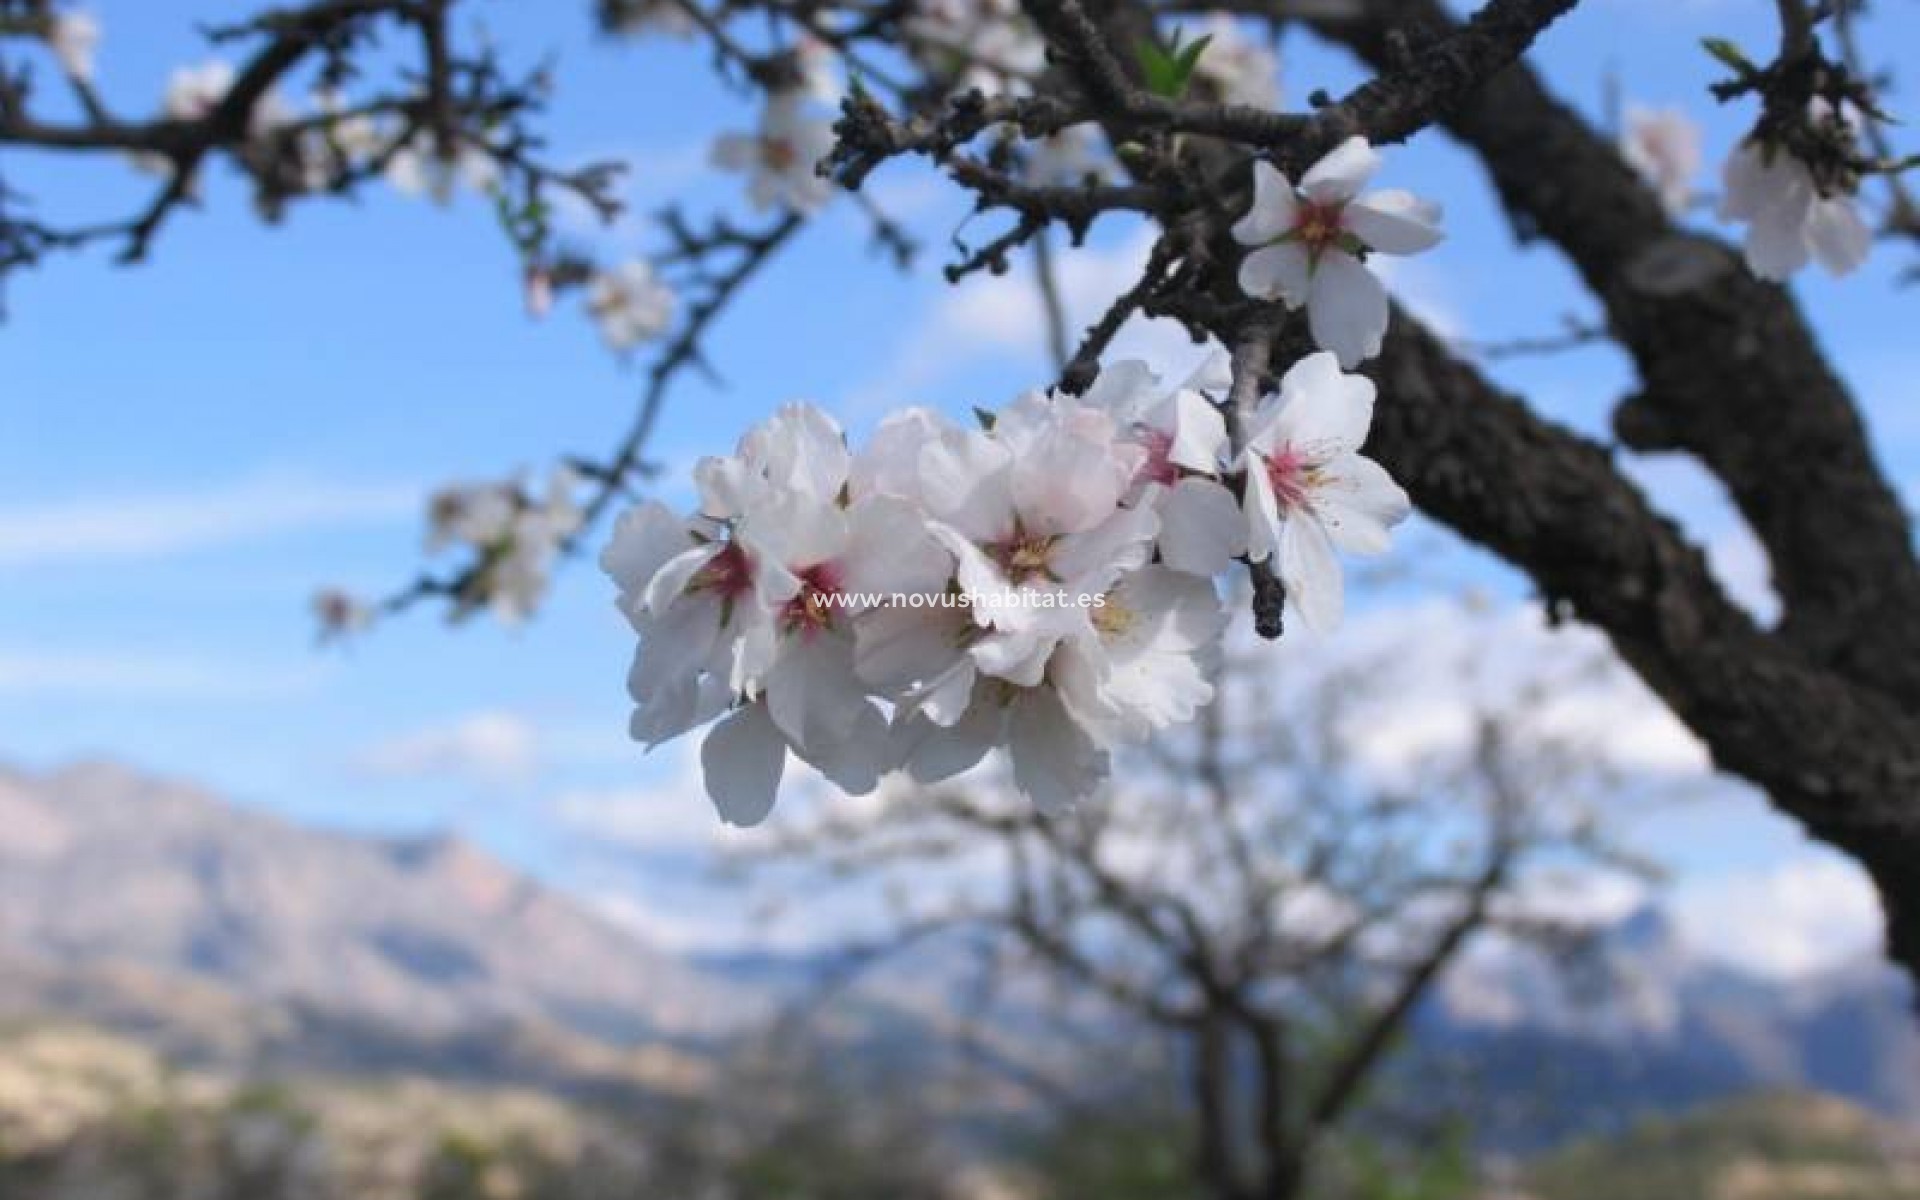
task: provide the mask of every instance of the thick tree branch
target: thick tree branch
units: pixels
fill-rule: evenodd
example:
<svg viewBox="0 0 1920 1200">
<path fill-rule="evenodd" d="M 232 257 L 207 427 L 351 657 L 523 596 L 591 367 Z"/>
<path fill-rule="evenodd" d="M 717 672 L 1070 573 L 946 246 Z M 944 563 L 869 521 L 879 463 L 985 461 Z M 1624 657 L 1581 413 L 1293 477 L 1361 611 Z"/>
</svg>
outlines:
<svg viewBox="0 0 1920 1200">
<path fill-rule="evenodd" d="M 1804 822 L 1811 832 L 1855 856 L 1876 880 L 1886 908 L 1892 956 L 1920 973 L 1920 765 L 1920 720 L 1912 708 L 1839 675 L 1784 639 L 1764 631 L 1723 593 L 1701 556 L 1618 470 L 1605 449 L 1537 417 L 1519 400 L 1495 387 L 1404 312 L 1396 311 L 1383 354 L 1366 369 L 1382 388 L 1369 451 L 1406 485 L 1417 506 L 1531 574 L 1554 609 L 1570 611 L 1605 631 L 1622 655 L 1708 746 L 1717 764 L 1766 788 L 1780 809 Z"/>
<path fill-rule="evenodd" d="M 1515 65 L 1444 117 L 1446 127 L 1479 152 L 1516 221 L 1562 248 L 1606 307 L 1610 324 L 1640 370 L 1644 389 L 1616 415 L 1622 440 L 1639 449 L 1692 452 L 1722 479 L 1769 554 L 1776 586 L 1785 605 L 1784 634 L 1811 657 L 1912 707 L 1920 705 L 1920 567 L 1907 514 L 1876 463 L 1853 400 L 1828 363 L 1789 292 L 1754 278 L 1724 243 L 1678 229 L 1606 139 L 1549 93 L 1530 69 Z M 1391 62 L 1393 41 L 1411 29 L 1442 39 L 1454 25 L 1436 0 L 1372 0 L 1357 7 L 1357 17 L 1323 19 L 1317 24 L 1377 64 Z"/>
</svg>

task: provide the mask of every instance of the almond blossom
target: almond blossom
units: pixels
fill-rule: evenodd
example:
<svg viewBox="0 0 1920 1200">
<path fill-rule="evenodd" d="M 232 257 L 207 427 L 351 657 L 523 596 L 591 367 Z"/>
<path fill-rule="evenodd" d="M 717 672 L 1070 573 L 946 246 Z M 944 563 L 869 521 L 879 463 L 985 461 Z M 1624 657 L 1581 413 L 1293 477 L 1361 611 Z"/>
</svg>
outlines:
<svg viewBox="0 0 1920 1200">
<path fill-rule="evenodd" d="M 1744 244 L 1745 260 L 1756 277 L 1783 282 L 1814 259 L 1833 277 L 1845 276 L 1864 262 L 1871 248 L 1872 232 L 1859 213 L 1851 188 L 1818 182 L 1811 168 L 1787 149 L 1751 137 L 1737 146 L 1722 171 L 1724 192 L 1717 212 L 1721 219 L 1748 223 Z M 1837 114 L 1826 102 L 1815 100 L 1809 113 L 1811 121 L 1850 126 L 1846 113 Z"/>
<path fill-rule="evenodd" d="M 1158 519 L 1156 546 L 1161 561 L 1178 570 L 1209 576 L 1225 571 L 1245 547 L 1243 522 L 1238 519 L 1238 502 L 1219 477 L 1229 448 L 1225 419 L 1217 403 L 1205 393 L 1224 390 L 1228 382 L 1225 354 L 1215 353 L 1177 388 L 1168 390 L 1145 364 L 1134 360 L 1105 367 L 1088 390 L 1083 401 L 1113 415 L 1124 437 L 1139 443 L 1146 456 L 1134 479 L 1139 500 L 1153 509 Z"/>
<path fill-rule="evenodd" d="M 222 60 L 210 60 L 197 66 L 175 68 L 169 77 L 163 100 L 163 110 L 168 117 L 178 120 L 198 120 L 210 115 L 225 97 L 236 77 L 232 65 Z"/>
<path fill-rule="evenodd" d="M 816 165 L 831 151 L 835 140 L 831 119 L 814 112 L 804 90 L 775 92 L 768 96 L 757 132 L 724 134 L 715 141 L 712 152 L 713 165 L 747 174 L 749 199 L 757 210 L 781 207 L 804 214 L 824 205 L 832 194 L 832 183 L 816 173 Z"/>
<path fill-rule="evenodd" d="M 1624 159 L 1653 188 L 1668 212 L 1676 217 L 1685 213 L 1693 199 L 1693 181 L 1700 169 L 1702 158 L 1700 127 L 1683 109 L 1628 106 L 1619 146 Z"/>
<path fill-rule="evenodd" d="M 1195 77 L 1209 82 L 1222 102 L 1272 110 L 1281 107 L 1280 62 L 1273 50 L 1248 36 L 1241 24 L 1228 13 L 1213 13 L 1202 26 L 1198 35 L 1210 39 L 1195 68 Z"/>
<path fill-rule="evenodd" d="M 1101 181 L 1111 173 L 1111 162 L 1104 152 L 1105 143 L 1093 124 L 1081 124 L 1068 127 L 1026 143 L 1027 157 L 1025 176 L 1028 183 L 1041 186 L 1082 187 L 1090 180 Z"/>
<path fill-rule="evenodd" d="M 904 30 L 909 50 L 930 73 L 951 81 L 956 93 L 976 89 L 987 95 L 1025 93 L 1047 66 L 1045 43 L 1014 0 L 918 0 Z"/>
<path fill-rule="evenodd" d="M 438 204 L 447 204 L 459 186 L 478 193 L 490 192 L 499 182 L 501 173 L 498 162 L 485 148 L 461 139 L 450 150 L 440 145 L 433 132 L 423 130 L 389 156 L 385 170 L 387 182 L 405 196 L 427 196 Z"/>
<path fill-rule="evenodd" d="M 64 12 L 53 16 L 48 27 L 47 41 L 62 69 L 72 78 L 83 83 L 91 83 L 94 77 L 95 53 L 102 34 L 98 20 L 87 12 Z"/>
<path fill-rule="evenodd" d="M 755 604 L 753 566 L 743 549 L 726 538 L 723 525 L 697 517 L 679 518 L 658 501 L 649 501 L 621 515 L 599 564 L 620 588 L 619 607 L 641 639 L 627 681 L 635 706 L 629 734 L 648 749 L 719 717 L 744 687 L 749 658 L 763 657 L 771 638 L 771 624 L 762 606 Z"/>
<path fill-rule="evenodd" d="M 1390 544 L 1390 528 L 1410 515 L 1408 496 L 1376 462 L 1359 454 L 1371 424 L 1375 388 L 1366 377 L 1342 374 L 1332 353 L 1320 352 L 1299 361 L 1283 376 L 1279 393 L 1265 397 L 1251 419 L 1241 462 L 1245 475 L 1243 504 L 1247 525 L 1248 555 L 1253 562 L 1273 561 L 1290 599 L 1310 627 L 1324 632 L 1338 625 L 1343 605 L 1343 581 L 1336 550 L 1367 554 L 1383 553 Z"/>
<path fill-rule="evenodd" d="M 552 472 L 544 499 L 535 499 L 517 481 L 453 485 L 438 490 L 429 498 L 427 548 L 430 553 L 461 545 L 476 556 L 455 599 L 455 616 L 463 616 L 484 607 L 505 624 L 517 624 L 533 613 L 544 597 L 554 563 L 564 543 L 578 530 L 581 515 L 572 497 L 578 483 L 572 471 L 564 467 Z"/>
<path fill-rule="evenodd" d="M 593 276 L 587 287 L 587 305 L 606 343 L 617 352 L 626 351 L 641 343 L 658 337 L 669 328 L 675 311 L 675 295 L 655 274 L 651 264 L 643 260 L 634 260 Z"/>
<path fill-rule="evenodd" d="M 1283 301 L 1290 310 L 1305 306 L 1315 344 L 1336 354 L 1342 367 L 1350 369 L 1378 353 L 1388 324 L 1389 304 L 1383 284 L 1363 263 L 1367 254 L 1412 255 L 1426 250 L 1441 241 L 1439 206 L 1398 189 L 1360 194 L 1380 166 L 1380 157 L 1363 138 L 1352 136 L 1307 170 L 1297 187 L 1269 162 L 1256 159 L 1253 164 L 1253 199 L 1249 211 L 1231 229 L 1241 245 L 1256 247 L 1241 263 L 1238 282 L 1249 297 Z"/>
</svg>

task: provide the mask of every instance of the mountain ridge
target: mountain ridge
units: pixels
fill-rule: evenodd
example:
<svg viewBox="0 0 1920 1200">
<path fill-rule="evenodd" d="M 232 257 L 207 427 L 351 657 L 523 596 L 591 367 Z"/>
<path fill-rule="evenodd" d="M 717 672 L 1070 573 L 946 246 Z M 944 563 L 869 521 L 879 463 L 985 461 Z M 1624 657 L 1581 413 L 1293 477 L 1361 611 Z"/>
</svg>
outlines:
<svg viewBox="0 0 1920 1200">
<path fill-rule="evenodd" d="M 702 1047 L 726 1036 L 757 1010 L 752 994 L 651 947 L 571 898 L 515 870 L 462 839 L 446 836 L 385 840 L 306 828 L 266 812 L 234 806 L 204 789 L 96 760 L 38 774 L 0 769 L 0 1015 L 58 1011 L 139 1033 L 187 1059 L 358 1066 L 383 1055 L 403 1063 L 442 1071 L 528 1073 L 547 1084 L 573 1074 L 595 1088 L 617 1079 L 649 1087 L 698 1073 Z M 514 1055 L 514 1046 L 538 1046 L 539 1054 Z"/>
</svg>

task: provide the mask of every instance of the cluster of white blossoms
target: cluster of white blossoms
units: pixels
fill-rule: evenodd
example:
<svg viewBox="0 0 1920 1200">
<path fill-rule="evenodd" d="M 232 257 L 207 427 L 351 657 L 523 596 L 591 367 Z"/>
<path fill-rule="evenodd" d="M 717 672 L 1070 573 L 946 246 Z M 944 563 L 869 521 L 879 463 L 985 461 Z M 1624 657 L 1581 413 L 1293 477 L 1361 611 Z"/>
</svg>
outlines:
<svg viewBox="0 0 1920 1200">
<path fill-rule="evenodd" d="M 574 497 L 578 482 L 572 470 L 562 467 L 552 472 L 545 497 L 534 496 L 519 480 L 452 485 L 439 489 L 429 498 L 426 546 L 429 554 L 459 545 L 472 555 L 472 564 L 454 599 L 457 617 L 485 607 L 504 623 L 516 624 L 535 612 L 546 593 L 554 564 L 568 539 L 581 527 L 581 514 Z"/>
<path fill-rule="evenodd" d="M 1863 264 L 1871 248 L 1872 231 L 1859 212 L 1856 193 L 1859 182 L 1844 171 L 1827 171 L 1827 179 L 1785 146 L 1752 135 L 1740 141 L 1722 166 L 1722 190 L 1716 213 L 1720 220 L 1746 224 L 1742 248 L 1748 268 L 1759 278 L 1783 282 L 1813 261 L 1838 278 Z M 1683 217 L 1696 200 L 1695 182 L 1702 160 L 1701 129 L 1682 109 L 1631 107 L 1627 110 L 1619 144 L 1622 157 L 1652 188 L 1670 215 Z M 1857 114 L 1816 99 L 1808 106 L 1808 127 L 1826 132 L 1838 145 L 1849 145 L 1857 135 Z"/>
<path fill-rule="evenodd" d="M 770 812 L 790 753 L 851 794 L 865 793 L 891 770 L 931 783 L 968 768 L 997 746 L 1009 752 L 1015 785 L 1039 806 L 1067 805 L 1101 786 L 1113 748 L 1190 717 L 1213 696 L 1206 666 L 1227 618 L 1216 580 L 1241 560 L 1271 563 L 1308 625 L 1329 628 L 1341 615 L 1341 568 L 1334 551 L 1381 552 L 1410 505 L 1384 469 L 1357 454 L 1371 422 L 1374 388 L 1321 352 L 1301 361 L 1243 418 L 1244 443 L 1232 446 L 1220 394 L 1227 384 L 1220 360 L 1172 389 L 1135 361 L 1108 366 L 1084 395 L 1027 393 L 976 430 L 921 408 L 893 414 L 856 453 L 831 418 L 811 406 L 791 405 L 748 433 L 731 457 L 703 459 L 695 471 L 700 503 L 684 516 L 653 500 L 623 513 L 600 560 L 640 641 L 630 675 L 633 738 L 650 747 L 710 724 L 701 752 L 707 789 L 725 821 L 752 825 Z"/>
<path fill-rule="evenodd" d="M 1835 278 L 1849 273 L 1865 261 L 1871 248 L 1872 232 L 1858 210 L 1854 193 L 1858 181 L 1822 183 L 1810 166 L 1785 148 L 1750 137 L 1738 146 L 1725 164 L 1719 214 L 1722 219 L 1747 223 L 1744 248 L 1747 266 L 1760 278 L 1783 281 L 1814 260 Z M 1816 98 L 1809 107 L 1809 123 L 1843 135 L 1841 141 L 1852 141 L 1856 115 Z"/>
<path fill-rule="evenodd" d="M 1363 137 L 1350 137 L 1309 168 L 1296 185 L 1271 163 L 1257 158 L 1253 164 L 1253 197 L 1250 209 L 1231 230 L 1237 242 L 1255 248 L 1242 260 L 1238 279 L 1243 290 L 1254 298 L 1283 301 L 1289 309 L 1307 308 L 1309 330 L 1318 346 L 1333 353 L 1347 370 L 1378 354 L 1389 322 L 1389 301 L 1383 284 L 1364 262 L 1372 254 L 1411 255 L 1427 250 L 1442 240 L 1440 206 L 1398 189 L 1361 193 L 1382 164 L 1380 157 Z"/>
</svg>

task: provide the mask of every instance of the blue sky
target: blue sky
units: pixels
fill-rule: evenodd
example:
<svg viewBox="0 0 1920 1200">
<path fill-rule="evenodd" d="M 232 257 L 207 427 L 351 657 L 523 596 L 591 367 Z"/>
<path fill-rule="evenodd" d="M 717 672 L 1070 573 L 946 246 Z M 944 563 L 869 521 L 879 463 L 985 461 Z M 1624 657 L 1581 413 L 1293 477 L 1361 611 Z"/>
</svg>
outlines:
<svg viewBox="0 0 1920 1200">
<path fill-rule="evenodd" d="M 420 499 L 437 482 L 543 469 L 556 455 L 608 447 L 630 415 L 639 373 L 607 355 L 574 305 L 534 323 L 521 311 L 515 261 L 485 206 L 469 196 L 444 209 L 373 187 L 360 202 L 303 204 L 277 229 L 256 221 L 235 182 L 215 172 L 203 208 L 173 222 L 147 265 L 127 270 L 88 254 L 12 280 L 0 340 L 0 759 L 36 766 L 101 754 L 205 781 L 238 798 L 326 823 L 384 831 L 455 827 L 530 867 L 585 891 L 617 886 L 651 899 L 695 895 L 695 852 L 719 835 L 671 748 L 644 761 L 625 741 L 627 632 L 590 562 L 564 571 L 545 615 L 520 631 L 477 621 L 452 631 L 428 613 L 390 623 L 346 652 L 315 652 L 305 601 L 320 582 L 377 594 L 419 567 Z M 675 467 L 728 448 L 743 427 L 786 399 L 816 399 L 861 426 L 892 404 L 993 405 L 1047 376 L 1039 330 L 1017 281 L 983 281 L 951 293 L 930 268 L 905 278 L 869 254 L 858 213 L 838 205 L 729 314 L 710 342 L 726 385 L 684 380 L 660 424 L 655 456 Z M 737 207 L 737 182 L 704 169 L 711 134 L 751 120 L 750 104 L 712 80 L 703 54 L 675 42 L 609 43 L 590 35 L 587 3 L 474 5 L 522 64 L 555 55 L 560 83 L 549 128 L 562 158 L 628 161 L 627 194 L 640 215 L 671 197 Z M 1394 277 L 1415 307 L 1449 330 L 1484 341 L 1553 331 L 1561 315 L 1595 311 L 1551 251 L 1517 250 L 1474 164 L 1436 136 L 1390 154 L 1383 184 L 1411 186 L 1446 203 L 1450 240 Z M 1752 114 L 1716 108 L 1703 92 L 1715 66 L 1696 46 L 1703 32 L 1766 45 L 1773 6 L 1760 0 L 1591 0 L 1548 35 L 1540 57 L 1572 102 L 1596 111 L 1610 72 L 1630 101 L 1684 105 L 1706 124 L 1709 163 L 1722 156 Z M 1915 294 L 1893 284 L 1903 253 L 1890 247 L 1844 284 L 1809 274 L 1794 285 L 1866 408 L 1886 461 L 1911 498 L 1920 479 L 1920 415 L 1906 394 L 1920 357 L 1908 337 Z M 95 0 L 106 31 L 99 70 L 111 101 L 133 111 L 155 101 L 170 66 L 207 57 L 192 28 L 249 6 Z M 1680 865 L 1703 876 L 1800 861 L 1798 836 L 1736 799 L 1664 819 Z M 1618 355 L 1596 349 L 1496 367 L 1558 419 L 1596 433 L 1632 378 Z M 6 178 L 58 217 L 108 217 L 137 201 L 144 183 L 120 166 L 7 155 Z M 1644 461 L 1633 468 L 1699 532 L 1749 591 L 1759 574 L 1718 490 L 1685 463 Z M 875 195 L 911 220 L 934 267 L 966 206 L 923 170 L 893 168 L 876 180 Z M 1065 258 L 1087 316 L 1125 280 L 1138 233 L 1115 226 Z M 606 798 L 653 792 L 686 811 L 641 820 L 642 850 L 582 839 L 580 813 L 608 813 Z M 1287 96 L 1352 83 L 1353 64 L 1296 36 L 1283 47 Z M 1444 572 L 1517 600 L 1525 590 L 1478 556 L 1444 550 Z M 612 255 L 650 245 L 638 220 L 576 236 Z M 1874 39 L 1886 47 L 1920 40 L 1920 14 L 1888 5 Z M 1172 355 L 1175 339 L 1144 333 L 1131 344 Z"/>
</svg>

